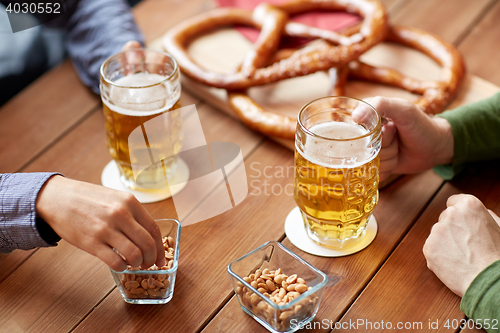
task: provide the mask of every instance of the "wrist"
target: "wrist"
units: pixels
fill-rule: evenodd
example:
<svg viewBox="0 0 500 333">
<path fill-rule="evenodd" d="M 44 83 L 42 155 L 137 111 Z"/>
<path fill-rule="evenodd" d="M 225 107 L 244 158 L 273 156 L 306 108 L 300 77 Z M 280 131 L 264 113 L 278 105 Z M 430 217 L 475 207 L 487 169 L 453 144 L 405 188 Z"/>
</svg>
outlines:
<svg viewBox="0 0 500 333">
<path fill-rule="evenodd" d="M 446 119 L 439 117 L 434 117 L 433 119 L 437 128 L 439 134 L 438 136 L 439 138 L 434 155 L 435 157 L 434 165 L 443 165 L 452 163 L 454 154 L 454 141 L 453 132 L 450 123 Z"/>
<path fill-rule="evenodd" d="M 62 181 L 66 181 L 64 177 L 60 175 L 54 175 L 47 180 L 40 190 L 37 197 L 35 206 L 37 215 L 39 217 L 45 221 L 50 225 L 51 215 L 58 209 L 57 198 L 55 195 L 60 189 L 59 185 Z"/>
</svg>

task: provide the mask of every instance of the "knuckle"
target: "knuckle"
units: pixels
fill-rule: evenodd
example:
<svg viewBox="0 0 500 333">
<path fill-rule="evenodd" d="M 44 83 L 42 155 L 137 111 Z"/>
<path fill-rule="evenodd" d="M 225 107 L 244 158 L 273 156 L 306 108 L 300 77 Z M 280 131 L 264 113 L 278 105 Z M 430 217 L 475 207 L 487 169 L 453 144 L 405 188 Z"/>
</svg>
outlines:
<svg viewBox="0 0 500 333">
<path fill-rule="evenodd" d="M 479 209 L 483 207 L 483 205 L 481 201 L 477 198 L 475 196 L 469 195 L 464 195 L 463 200 L 465 205 L 473 209 Z"/>
<path fill-rule="evenodd" d="M 116 271 L 122 271 L 126 269 L 126 265 L 124 263 L 122 259 L 117 256 L 115 256 L 108 264 L 108 266 L 112 269 Z"/>
<path fill-rule="evenodd" d="M 428 263 L 428 260 L 427 260 L 433 252 L 432 250 L 432 246 L 430 242 L 429 237 L 424 244 L 422 251 L 423 251 L 424 256 Z"/>
<path fill-rule="evenodd" d="M 387 104 L 386 98 L 385 98 L 381 96 L 376 96 L 372 98 L 371 98 L 369 102 L 371 105 L 377 109 L 378 108 L 384 108 L 388 105 Z"/>
<path fill-rule="evenodd" d="M 138 203 L 137 199 L 136 198 L 133 194 L 127 192 L 123 192 L 122 197 L 123 202 L 128 206 L 129 205 L 134 205 Z"/>
<path fill-rule="evenodd" d="M 111 206 L 109 210 L 109 213 L 112 218 L 119 218 L 121 219 L 128 215 L 129 211 L 127 207 L 120 202 L 117 202 Z"/>
<path fill-rule="evenodd" d="M 99 223 L 94 226 L 94 234 L 97 239 L 101 239 L 102 240 L 108 238 L 111 232 L 111 228 L 110 227 L 107 223 L 103 222 L 101 223 Z"/>
<path fill-rule="evenodd" d="M 139 248 L 136 247 L 135 246 L 129 254 L 127 260 L 134 266 L 139 266 L 143 260 L 142 255 L 142 253 Z"/>
</svg>

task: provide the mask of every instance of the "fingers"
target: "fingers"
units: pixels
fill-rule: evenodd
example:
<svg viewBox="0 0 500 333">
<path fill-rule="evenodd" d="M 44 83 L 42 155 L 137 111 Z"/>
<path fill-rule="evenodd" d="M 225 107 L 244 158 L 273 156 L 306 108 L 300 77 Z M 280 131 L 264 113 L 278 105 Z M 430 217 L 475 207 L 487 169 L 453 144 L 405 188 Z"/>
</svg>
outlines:
<svg viewBox="0 0 500 333">
<path fill-rule="evenodd" d="M 379 113 L 383 117 L 391 120 L 398 125 L 403 124 L 412 123 L 414 116 L 421 116 L 423 113 L 412 103 L 408 100 L 399 98 L 387 98 L 378 96 L 372 98 L 366 99 L 367 103 L 371 104 Z"/>
<path fill-rule="evenodd" d="M 127 267 L 126 263 L 119 254 L 115 252 L 112 248 L 102 243 L 100 243 L 95 246 L 93 255 L 94 255 L 105 263 L 107 266 L 116 271 L 124 271 Z"/>
<path fill-rule="evenodd" d="M 389 176 L 393 173 L 389 172 L 379 172 L 379 178 L 380 182 L 381 182 L 389 178 Z"/>
<path fill-rule="evenodd" d="M 122 51 L 124 51 L 136 49 L 140 49 L 142 48 L 141 44 L 137 41 L 129 41 L 122 47 Z"/>
<path fill-rule="evenodd" d="M 394 140 L 391 144 L 385 147 L 382 147 L 381 151 L 380 151 L 379 155 L 381 162 L 384 161 L 396 158 L 398 157 L 398 153 L 399 149 L 397 140 Z"/>
<path fill-rule="evenodd" d="M 390 123 L 385 124 L 382 129 L 382 148 L 383 148 L 387 147 L 392 144 L 395 138 L 396 134 L 396 128 L 392 122 L 388 122 Z"/>
<path fill-rule="evenodd" d="M 147 245 L 147 252 L 143 251 L 144 259 L 143 265 L 149 264 L 150 267 L 154 263 L 159 267 L 165 266 L 165 252 L 159 227 L 155 221 L 136 199 L 132 196 L 133 204 L 133 210 L 132 212 L 135 219 L 143 228 L 133 228 L 136 229 L 140 229 L 140 232 L 134 232 L 134 230 L 127 230 L 127 236 L 137 239 L 134 243 Z M 128 234 L 132 232 L 132 236 Z"/>
<path fill-rule="evenodd" d="M 123 256 L 126 262 L 133 267 L 138 267 L 142 265 L 144 261 L 143 256 L 144 251 L 140 248 L 134 240 L 130 239 L 121 233 L 116 233 L 109 239 L 108 244 L 109 246 L 117 251 L 119 255 Z"/>
<path fill-rule="evenodd" d="M 367 123 L 373 116 L 373 111 L 369 106 L 364 103 L 360 102 L 352 112 L 352 118 L 356 123 L 361 124 Z"/>
<path fill-rule="evenodd" d="M 385 180 L 393 171 L 397 167 L 399 159 L 398 154 L 398 142 L 395 138 L 395 128 L 390 124 L 385 125 L 382 132 L 382 148 L 379 154 L 380 159 L 379 174 L 381 181 Z"/>
<path fill-rule="evenodd" d="M 454 206 L 460 203 L 471 208 L 480 208 L 484 207 L 484 206 L 480 200 L 476 197 L 472 195 L 466 194 L 457 194 L 449 197 L 447 201 L 447 207 Z"/>
<path fill-rule="evenodd" d="M 131 248 L 128 248 L 128 252 L 123 252 L 122 248 L 115 247 L 120 253 L 124 255 L 128 262 L 134 267 L 138 267 L 147 268 L 156 263 L 158 255 L 158 250 L 155 241 L 145 228 L 137 224 L 125 224 L 122 226 L 123 234 L 130 240 L 131 244 L 135 244 L 135 247 L 139 253 L 134 253 Z M 163 256 L 164 258 L 164 251 Z"/>
<path fill-rule="evenodd" d="M 142 46 L 139 42 L 135 41 L 128 41 L 122 48 L 122 52 L 120 60 L 122 66 L 124 71 L 125 75 L 133 74 L 139 72 L 144 69 L 139 67 L 143 61 L 144 56 L 142 51 Z"/>
</svg>

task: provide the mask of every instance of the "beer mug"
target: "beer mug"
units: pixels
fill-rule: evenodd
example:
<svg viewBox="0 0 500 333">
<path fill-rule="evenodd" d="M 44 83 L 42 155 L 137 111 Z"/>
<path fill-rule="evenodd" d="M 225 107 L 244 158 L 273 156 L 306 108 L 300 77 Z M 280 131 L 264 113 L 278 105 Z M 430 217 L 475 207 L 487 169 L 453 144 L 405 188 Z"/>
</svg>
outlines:
<svg viewBox="0 0 500 333">
<path fill-rule="evenodd" d="M 129 189 L 138 190 L 165 188 L 167 182 L 176 172 L 177 155 L 180 151 L 182 146 L 182 120 L 179 111 L 181 90 L 179 69 L 175 60 L 168 54 L 156 51 L 144 49 L 135 49 L 122 52 L 112 56 L 105 61 L 101 67 L 100 89 L 102 98 L 108 149 L 118 167 L 122 183 Z M 146 129 L 145 122 L 162 114 L 162 121 L 160 126 L 151 126 Z M 137 133 L 138 129 L 142 131 L 143 140 L 128 140 L 132 132 Z M 159 158 L 161 164 L 148 165 L 149 156 Z M 134 169 L 143 171 L 134 175 Z"/>
<path fill-rule="evenodd" d="M 295 141 L 295 164 L 294 197 L 297 204 L 300 209 L 308 236 L 321 245 L 333 248 L 341 248 L 354 243 L 364 236 L 368 222 L 378 201 L 379 168 L 379 153 L 381 146 L 381 117 L 373 107 L 363 101 L 352 98 L 331 96 L 315 100 L 305 105 L 299 112 Z"/>
</svg>

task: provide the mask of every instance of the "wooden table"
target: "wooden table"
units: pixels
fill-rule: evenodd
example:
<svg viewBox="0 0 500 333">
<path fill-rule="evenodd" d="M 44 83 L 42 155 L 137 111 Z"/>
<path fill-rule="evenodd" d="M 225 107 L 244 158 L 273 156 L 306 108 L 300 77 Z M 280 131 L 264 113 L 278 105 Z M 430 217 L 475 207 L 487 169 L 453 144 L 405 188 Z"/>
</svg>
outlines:
<svg viewBox="0 0 500 333">
<path fill-rule="evenodd" d="M 426 266 L 422 246 L 450 194 L 463 192 L 475 194 L 491 209 L 500 214 L 498 164 L 470 169 L 451 183 L 445 182 L 430 171 L 401 178 L 382 190 L 375 214 L 379 223 L 379 231 L 374 243 L 358 254 L 334 259 L 315 257 L 298 250 L 285 237 L 283 225 L 285 217 L 295 204 L 289 195 L 265 195 L 261 187 L 264 181 L 284 187 L 293 182 L 293 173 L 264 179 L 263 169 L 272 170 L 293 166 L 293 155 L 290 150 L 254 132 L 200 100 L 184 92 L 181 100 L 184 105 L 196 103 L 207 141 L 232 141 L 241 147 L 249 181 L 256 180 L 247 198 L 235 208 L 210 220 L 183 228 L 180 249 L 180 262 L 173 301 L 163 306 L 135 306 L 124 303 L 106 266 L 95 258 L 61 241 L 56 248 L 19 251 L 0 256 L 0 332 L 265 332 L 264 328 L 241 310 L 235 297 L 226 270 L 229 263 L 267 241 L 277 240 L 330 276 L 339 276 L 341 281 L 327 289 L 315 321 L 323 324 L 313 331 L 327 332 L 335 322 L 344 323 L 342 331 L 359 331 L 346 324 L 360 319 L 374 323 L 403 323 L 421 331 L 429 331 L 429 323 L 438 321 L 439 331 L 450 331 L 443 325 L 464 318 L 459 308 L 460 299 L 448 290 Z M 0 109 L 0 172 L 60 171 L 68 177 L 99 184 L 101 171 L 110 159 L 105 143 L 104 122 L 99 99 L 81 84 L 70 62 L 66 61 L 28 87 Z M 436 34 L 458 47 L 465 57 L 469 72 L 500 86 L 500 0 L 384 0 L 392 22 L 418 27 Z M 210 0 L 145 0 L 134 8 L 134 13 L 149 42 L 154 41 L 182 19 L 214 7 Z M 154 218 L 177 216 L 171 200 L 145 205 Z"/>
</svg>

